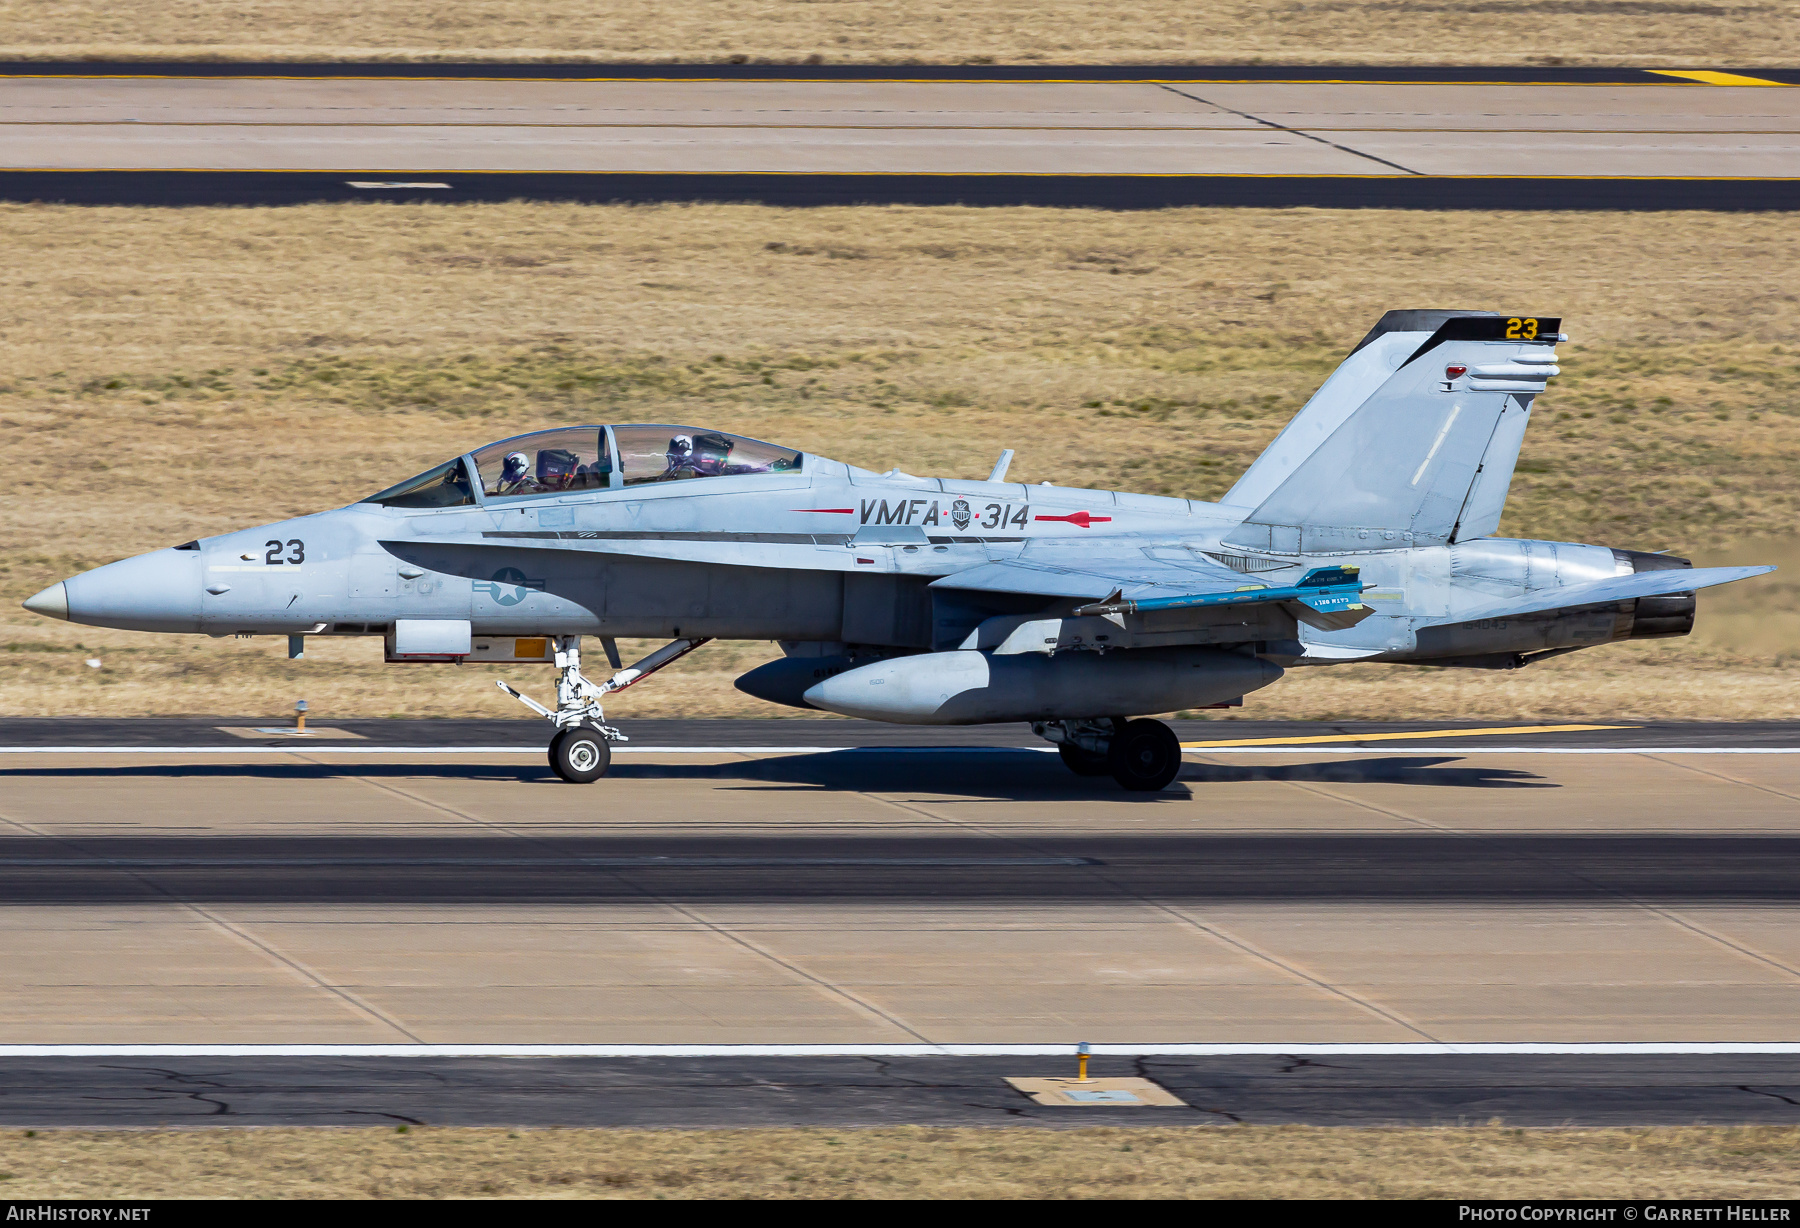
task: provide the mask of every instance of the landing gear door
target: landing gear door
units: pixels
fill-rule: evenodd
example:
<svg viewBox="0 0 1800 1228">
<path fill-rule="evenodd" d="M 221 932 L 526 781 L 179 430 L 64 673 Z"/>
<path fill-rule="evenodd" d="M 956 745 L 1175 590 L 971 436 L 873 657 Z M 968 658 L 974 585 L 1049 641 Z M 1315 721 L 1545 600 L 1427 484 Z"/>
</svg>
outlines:
<svg viewBox="0 0 1800 1228">
<path fill-rule="evenodd" d="M 554 637 L 490 637 L 478 636 L 473 638 L 468 662 L 536 663 L 547 664 L 555 662 Z"/>
</svg>

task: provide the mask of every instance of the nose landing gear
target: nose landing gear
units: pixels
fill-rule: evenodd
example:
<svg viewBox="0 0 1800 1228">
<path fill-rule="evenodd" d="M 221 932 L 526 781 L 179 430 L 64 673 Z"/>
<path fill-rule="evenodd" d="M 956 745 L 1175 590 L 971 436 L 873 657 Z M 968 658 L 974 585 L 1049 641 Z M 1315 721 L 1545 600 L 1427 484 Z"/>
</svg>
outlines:
<svg viewBox="0 0 1800 1228">
<path fill-rule="evenodd" d="M 1180 743 L 1172 729 L 1162 722 L 1148 719 L 1097 718 L 1034 723 L 1034 732 L 1057 745 L 1060 760 L 1076 775 L 1087 777 L 1111 775 L 1125 789 L 1136 792 L 1157 792 L 1168 786 L 1178 774 L 1183 760 Z"/>
<path fill-rule="evenodd" d="M 589 783 L 605 774 L 610 765 L 611 753 L 606 735 L 595 729 L 584 727 L 558 730 L 552 737 L 548 750 L 549 766 L 559 777 L 572 783 Z"/>
<path fill-rule="evenodd" d="M 595 684 L 580 672 L 580 636 L 555 637 L 555 662 L 560 672 L 557 689 L 558 707 L 554 712 L 500 680 L 496 686 L 557 726 L 548 748 L 549 766 L 559 777 L 572 783 L 589 783 L 604 775 L 611 763 L 610 743 L 630 740 L 621 731 L 604 723 L 602 697 L 630 686 L 708 642 L 710 637 L 676 639 L 628 668 L 618 669 L 605 683 Z M 618 661 L 610 640 L 604 641 L 611 664 Z"/>
</svg>

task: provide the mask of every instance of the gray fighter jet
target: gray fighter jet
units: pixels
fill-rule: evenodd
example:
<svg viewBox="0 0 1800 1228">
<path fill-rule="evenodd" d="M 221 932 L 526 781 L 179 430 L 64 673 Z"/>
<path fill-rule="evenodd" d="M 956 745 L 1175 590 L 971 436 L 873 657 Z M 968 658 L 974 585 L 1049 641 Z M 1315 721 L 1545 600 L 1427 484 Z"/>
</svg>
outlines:
<svg viewBox="0 0 1800 1228">
<path fill-rule="evenodd" d="M 1182 750 L 1167 724 L 1131 715 L 1235 704 L 1292 668 L 1368 660 L 1504 670 L 1611 641 L 1687 634 L 1695 621 L 1695 590 L 1773 570 L 1767 567 L 1702 567 L 1661 553 L 1494 537 L 1535 398 L 1556 373 L 1560 319 L 1421 309 L 1387 313 L 1219 503 L 1006 480 L 1008 450 L 984 482 L 879 473 L 717 430 L 642 424 L 555 428 L 486 445 L 352 505 L 130 557 L 57 583 L 24 603 L 30 611 L 83 624 L 220 637 L 285 634 L 296 657 L 308 635 L 383 636 L 389 662 L 553 662 L 560 672 L 554 709 L 498 684 L 554 724 L 549 761 L 565 780 L 590 781 L 605 773 L 619 731 L 606 724 L 601 701 L 715 637 L 777 640 L 786 656 L 743 675 L 739 689 L 772 702 L 882 721 L 927 724 L 1030 722 L 1077 775 L 1112 775 L 1128 790 L 1160 790 L 1177 775 Z M 582 673 L 581 637 L 598 637 L 614 673 L 598 684 Z M 667 637 L 667 646 L 625 669 L 615 637 Z"/>
</svg>

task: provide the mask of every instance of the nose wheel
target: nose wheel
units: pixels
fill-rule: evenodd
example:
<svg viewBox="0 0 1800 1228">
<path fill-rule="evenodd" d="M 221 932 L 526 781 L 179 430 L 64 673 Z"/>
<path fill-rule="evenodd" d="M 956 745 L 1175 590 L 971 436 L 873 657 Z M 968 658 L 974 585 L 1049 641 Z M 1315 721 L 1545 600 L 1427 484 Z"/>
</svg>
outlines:
<svg viewBox="0 0 1800 1228">
<path fill-rule="evenodd" d="M 559 730 L 553 737 L 548 748 L 549 767 L 563 780 L 573 783 L 590 783 L 605 774 L 610 766 L 610 748 L 605 735 L 586 726 Z"/>
</svg>

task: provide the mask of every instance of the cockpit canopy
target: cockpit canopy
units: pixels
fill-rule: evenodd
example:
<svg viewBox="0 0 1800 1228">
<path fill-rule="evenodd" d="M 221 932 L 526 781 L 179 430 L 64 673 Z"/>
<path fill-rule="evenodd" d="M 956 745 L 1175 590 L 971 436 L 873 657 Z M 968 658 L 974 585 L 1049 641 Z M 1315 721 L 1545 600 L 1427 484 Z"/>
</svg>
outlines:
<svg viewBox="0 0 1800 1228">
<path fill-rule="evenodd" d="M 716 430 L 668 424 L 633 424 L 610 427 L 592 426 L 541 431 L 496 442 L 369 497 L 365 502 L 403 508 L 433 508 L 476 504 L 705 477 L 801 472 L 803 452 Z"/>
</svg>

